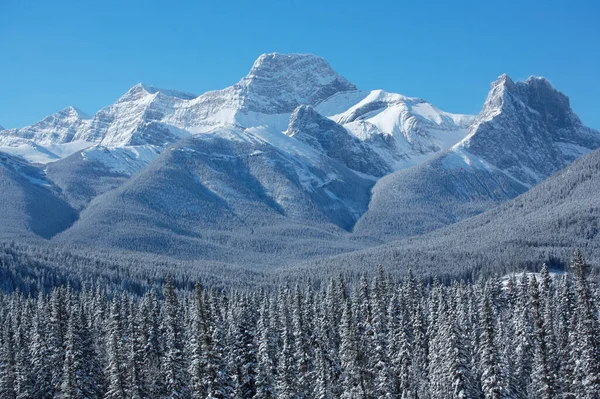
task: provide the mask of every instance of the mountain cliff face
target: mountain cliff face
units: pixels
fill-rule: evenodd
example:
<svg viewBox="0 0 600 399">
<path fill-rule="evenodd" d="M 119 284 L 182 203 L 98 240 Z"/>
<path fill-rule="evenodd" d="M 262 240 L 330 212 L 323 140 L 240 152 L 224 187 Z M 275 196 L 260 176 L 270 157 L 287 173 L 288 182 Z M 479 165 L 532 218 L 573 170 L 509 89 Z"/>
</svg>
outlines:
<svg viewBox="0 0 600 399">
<path fill-rule="evenodd" d="M 530 186 L 537 184 L 546 177 L 569 164 L 576 158 L 600 145 L 600 137 L 598 132 L 584 126 L 571 109 L 568 97 L 553 88 L 547 79 L 532 77 L 524 82 L 514 82 L 506 75 L 502 75 L 492 86 L 481 113 L 470 128 L 468 137 L 459 146 L 459 150 L 465 150 L 486 160 L 525 185 Z"/>
<path fill-rule="evenodd" d="M 318 113 L 309 105 L 301 105 L 292 113 L 286 134 L 309 145 L 317 150 L 326 154 L 331 158 L 345 165 L 349 168 L 373 176 L 380 177 L 390 172 L 392 168 L 370 146 L 352 135 L 342 126 Z"/>
<path fill-rule="evenodd" d="M 379 237 L 406 236 L 425 233 L 485 211 L 520 194 L 570 163 L 579 156 L 600 147 L 600 133 L 584 126 L 571 109 L 567 97 L 553 88 L 548 81 L 542 78 L 530 78 L 524 82 L 513 82 L 507 75 L 502 75 L 492 85 L 482 110 L 469 129 L 467 136 L 454 146 L 430 160 L 416 167 L 395 173 L 380 180 L 374 188 L 369 210 L 356 225 L 355 232 Z"/>
</svg>

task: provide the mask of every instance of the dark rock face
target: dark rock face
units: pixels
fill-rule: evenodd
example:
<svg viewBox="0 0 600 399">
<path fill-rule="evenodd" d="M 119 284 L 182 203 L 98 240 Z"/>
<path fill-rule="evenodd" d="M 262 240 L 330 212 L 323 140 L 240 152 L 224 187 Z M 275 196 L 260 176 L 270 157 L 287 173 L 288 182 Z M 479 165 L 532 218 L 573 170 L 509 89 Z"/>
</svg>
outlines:
<svg viewBox="0 0 600 399">
<path fill-rule="evenodd" d="M 462 145 L 467 151 L 484 159 L 526 185 L 532 186 L 570 163 L 579 156 L 600 146 L 600 134 L 592 129 L 585 127 L 571 109 L 568 97 L 553 88 L 545 78 L 530 78 L 526 81 L 514 83 L 508 76 L 502 75 L 492 86 L 490 93 L 480 114 L 470 129 L 469 136 Z"/>
<path fill-rule="evenodd" d="M 311 106 L 304 105 L 297 108 L 291 116 L 287 134 L 310 145 L 314 148 L 325 153 L 329 157 L 338 161 L 351 169 L 374 176 L 383 176 L 391 171 L 385 161 L 373 150 L 368 146 L 348 133 L 345 128 L 315 111 Z"/>
</svg>

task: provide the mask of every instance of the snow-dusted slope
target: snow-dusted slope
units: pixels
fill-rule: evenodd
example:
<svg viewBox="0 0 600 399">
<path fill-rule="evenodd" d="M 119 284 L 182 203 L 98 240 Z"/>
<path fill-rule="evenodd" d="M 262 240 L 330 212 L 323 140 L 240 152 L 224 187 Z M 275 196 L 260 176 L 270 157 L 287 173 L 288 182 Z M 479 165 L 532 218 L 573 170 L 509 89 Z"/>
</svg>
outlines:
<svg viewBox="0 0 600 399">
<path fill-rule="evenodd" d="M 69 107 L 49 116 L 37 123 L 23 128 L 17 129 L 0 130 L 0 150 L 16 155 L 33 162 L 44 163 L 55 161 L 91 145 L 92 144 L 74 138 L 77 132 L 85 128 L 90 122 L 90 117 L 80 110 L 74 107 Z"/>
<path fill-rule="evenodd" d="M 477 268 L 493 274 L 505 269 L 517 270 L 550 261 L 567 260 L 572 256 L 573 248 L 582 248 L 592 265 L 600 263 L 600 206 L 598 200 L 600 189 L 600 148 L 583 156 L 518 197 L 478 215 L 423 235 L 402 239 L 364 250 L 315 261 L 301 266 L 293 265 L 294 270 L 301 275 L 310 273 L 304 266 L 321 270 L 354 270 L 361 271 L 374 265 L 381 265 L 387 270 L 406 270 L 410 267 L 417 272 L 432 275 L 443 275 L 455 272 L 468 273 Z"/>
<path fill-rule="evenodd" d="M 40 237 L 48 238 L 69 227 L 77 219 L 77 212 L 63 200 L 58 189 L 45 175 L 41 170 L 14 156 L 0 152 L 0 213 L 0 239 L 5 239 L 18 241 Z"/>
<path fill-rule="evenodd" d="M 482 110 L 470 128 L 466 137 L 454 146 L 432 159 L 418 166 L 386 176 L 376 184 L 368 211 L 356 224 L 355 233 L 380 237 L 405 236 L 424 233 L 474 215 L 517 196 L 570 163 L 580 155 L 600 147 L 600 133 L 584 126 L 570 108 L 568 97 L 554 89 L 544 78 L 531 78 L 524 82 L 515 83 L 504 74 L 494 82 Z"/>
<path fill-rule="evenodd" d="M 474 119 L 474 116 L 447 113 L 420 99 L 407 97 L 397 94 L 376 90 L 371 92 L 359 91 L 338 93 L 316 106 L 317 111 L 342 125 L 356 137 L 368 144 L 384 158 L 394 170 L 400 170 L 421 163 L 457 143 L 467 135 L 467 129 Z"/>
<path fill-rule="evenodd" d="M 228 130 L 191 137 L 181 141 L 166 150 L 153 162 L 118 188 L 96 197 L 82 213 L 79 220 L 56 239 L 60 242 L 130 249 L 180 256 L 234 262 L 277 264 L 285 259 L 300 259 L 356 249 L 357 245 L 341 238 L 346 234 L 340 227 L 348 229 L 367 207 L 372 180 L 361 177 L 339 163 L 332 163 L 316 153 L 294 156 L 240 129 L 222 128 Z M 281 135 L 291 143 L 294 139 Z"/>
</svg>

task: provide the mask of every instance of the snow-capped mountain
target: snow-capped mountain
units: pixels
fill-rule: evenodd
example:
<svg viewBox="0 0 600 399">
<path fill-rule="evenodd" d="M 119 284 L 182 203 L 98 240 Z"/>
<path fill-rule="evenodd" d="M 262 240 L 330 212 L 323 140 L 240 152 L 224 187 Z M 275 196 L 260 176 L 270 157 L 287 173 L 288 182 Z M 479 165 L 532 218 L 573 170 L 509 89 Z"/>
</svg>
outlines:
<svg viewBox="0 0 600 399">
<path fill-rule="evenodd" d="M 89 147 L 92 144 L 74 138 L 78 132 L 86 128 L 90 121 L 90 117 L 82 111 L 74 107 L 68 107 L 43 119 L 35 124 L 18 129 L 0 130 L 0 150 L 22 157 L 32 162 L 45 163 L 58 160 L 76 151 Z"/>
<path fill-rule="evenodd" d="M 73 141 L 76 133 L 89 123 L 90 117 L 82 111 L 76 108 L 71 106 L 45 118 L 36 124 L 19 129 L 14 129 L 4 130 L 0 138 L 0 145 L 10 145 L 14 142 L 24 142 L 29 140 L 39 145 L 52 144 L 63 144 Z"/>
<path fill-rule="evenodd" d="M 493 84 L 482 110 L 469 130 L 469 135 L 453 149 L 460 154 L 467 152 L 481 158 L 509 175 L 526 186 L 530 187 L 567 165 L 580 156 L 600 146 L 600 136 L 598 131 L 585 127 L 572 110 L 567 96 L 553 88 L 549 81 L 543 78 L 531 77 L 524 82 L 514 82 L 506 75 L 502 75 Z"/>
<path fill-rule="evenodd" d="M 547 80 L 533 77 L 523 82 L 513 82 L 507 75 L 502 75 L 493 83 L 482 110 L 469 129 L 467 136 L 454 146 L 427 162 L 413 168 L 398 172 L 381 179 L 374 188 L 369 210 L 356 225 L 355 229 L 358 233 L 382 237 L 415 235 L 430 231 L 481 212 L 520 194 L 570 163 L 579 156 L 600 147 L 600 132 L 585 127 L 571 109 L 568 97 L 553 88 Z"/>
<path fill-rule="evenodd" d="M 458 142 L 466 136 L 468 128 L 475 118 L 469 115 L 451 114 L 440 110 L 421 99 L 408 97 L 398 94 L 385 92 L 381 90 L 369 91 L 358 91 L 338 93 L 317 106 L 316 110 L 344 126 L 351 134 L 368 144 L 383 157 L 395 171 L 421 163 Z"/>
<path fill-rule="evenodd" d="M 540 77 L 514 83 L 505 75 L 496 80 L 478 117 L 443 112 L 424 100 L 378 90 L 361 91 L 331 68 L 323 58 L 311 55 L 274 53 L 260 56 L 245 77 L 231 87 L 198 95 L 139 84 L 91 117 L 71 107 L 29 127 L 0 131 L 0 150 L 42 165 L 36 168 L 22 159 L 18 162 L 39 171 L 48 184 L 49 195 L 68 215 L 49 230 L 55 242 L 162 252 L 229 262 L 233 259 L 259 263 L 267 253 L 282 257 L 263 261 L 275 264 L 284 258 L 291 261 L 359 249 L 391 238 L 424 233 L 479 213 L 519 195 L 582 154 L 600 146 L 600 133 L 584 127 L 570 108 L 568 99 Z M 31 193 L 36 183 L 19 178 Z"/>
<path fill-rule="evenodd" d="M 140 84 L 133 87 L 113 104 L 100 110 L 92 119 L 72 107 L 37 124 L 16 131 L 0 133 L 0 144 L 3 150 L 20 155 L 31 161 L 44 163 L 54 161 L 87 147 L 98 146 L 110 149 L 135 146 L 153 146 L 142 151 L 159 152 L 162 148 L 190 135 L 208 133 L 224 126 L 260 130 L 264 140 L 276 145 L 281 140 L 278 136 L 287 130 L 292 112 L 300 105 L 314 106 L 317 112 L 340 124 L 361 142 L 363 148 L 371 147 L 370 154 L 374 151 L 388 164 L 373 173 L 380 176 L 384 170 L 398 169 L 419 163 L 463 138 L 472 117 L 445 113 L 422 100 L 378 91 L 357 91 L 354 85 L 335 72 L 323 58 L 306 54 L 283 54 L 273 53 L 260 56 L 245 77 L 230 87 L 196 96 L 192 94 Z M 130 169 L 127 164 L 119 169 Z"/>
</svg>

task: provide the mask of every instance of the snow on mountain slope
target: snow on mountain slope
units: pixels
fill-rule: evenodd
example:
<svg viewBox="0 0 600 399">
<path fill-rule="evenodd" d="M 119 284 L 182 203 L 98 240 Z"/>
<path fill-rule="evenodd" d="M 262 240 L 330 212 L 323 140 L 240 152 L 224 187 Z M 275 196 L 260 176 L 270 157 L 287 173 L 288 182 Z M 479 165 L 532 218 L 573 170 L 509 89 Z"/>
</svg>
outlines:
<svg viewBox="0 0 600 399">
<path fill-rule="evenodd" d="M 161 123 L 164 119 L 176 112 L 180 107 L 195 96 L 190 94 L 169 90 L 165 90 L 142 84 L 138 84 L 132 88 L 113 104 L 100 110 L 89 124 L 77 133 L 76 138 L 90 142 L 99 143 L 104 146 L 111 147 L 138 145 L 168 145 L 190 134 L 171 125 Z"/>
<path fill-rule="evenodd" d="M 57 161 L 78 151 L 91 147 L 94 144 L 81 140 L 77 140 L 71 142 L 65 143 L 40 145 L 32 141 L 25 141 L 13 142 L 13 145 L 0 146 L 0 151 L 12 154 L 20 157 L 30 162 L 34 163 L 45 164 Z"/>
<path fill-rule="evenodd" d="M 382 158 L 366 144 L 350 134 L 344 127 L 321 115 L 308 105 L 299 106 L 292 114 L 286 134 L 295 138 L 326 154 L 331 158 L 336 160 L 354 170 L 373 176 L 382 176 L 390 172 L 390 168 Z"/>
<path fill-rule="evenodd" d="M 33 125 L 18 129 L 4 130 L 0 136 L 0 145 L 10 145 L 14 142 L 22 142 L 26 140 L 32 141 L 39 145 L 54 144 L 61 144 L 71 142 L 77 131 L 89 123 L 90 117 L 80 110 L 74 107 L 69 107 L 47 117 Z"/>
<path fill-rule="evenodd" d="M 292 112 L 300 105 L 316 106 L 318 112 L 338 122 L 364 144 L 356 143 L 353 148 L 360 149 L 361 154 L 353 153 L 353 164 L 381 163 L 380 158 L 388 164 L 377 166 L 378 170 L 369 172 L 379 176 L 389 169 L 397 169 L 421 162 L 458 141 L 464 136 L 470 117 L 445 113 L 423 101 L 381 91 L 361 92 L 351 83 L 336 73 L 323 58 L 308 54 L 262 54 L 254 63 L 249 73 L 237 83 L 222 90 L 207 92 L 201 96 L 139 84 L 133 87 L 113 104 L 102 109 L 91 119 L 72 107 L 33 126 L 9 134 L 0 132 L 0 145 L 5 150 L 33 161 L 45 163 L 55 161 L 83 148 L 97 144 L 109 149 L 145 145 L 165 147 L 191 134 L 206 134 L 225 126 L 282 133 L 287 130 Z M 58 152 L 57 143 L 65 148 Z M 369 159 L 357 159 L 366 155 Z"/>
<path fill-rule="evenodd" d="M 310 274 L 310 268 L 337 270 L 360 270 L 381 264 L 387 270 L 407 270 L 411 268 L 417 273 L 442 276 L 446 274 L 460 273 L 468 276 L 474 269 L 486 271 L 492 274 L 502 273 L 506 266 L 515 271 L 533 265 L 538 266 L 544 262 L 563 260 L 567 264 L 573 254 L 573 248 L 580 248 L 592 264 L 600 263 L 600 206 L 598 200 L 600 189 L 600 148 L 583 156 L 523 194 L 481 214 L 423 235 L 406 238 L 364 250 L 309 262 L 302 265 L 293 265 L 288 268 L 300 274 Z"/>
<path fill-rule="evenodd" d="M 82 111 L 74 107 L 68 107 L 32 125 L 17 129 L 0 130 L 0 150 L 19 156 L 31 162 L 45 163 L 57 160 L 90 145 L 74 138 L 77 132 L 86 127 L 90 121 L 90 117 Z"/>
<path fill-rule="evenodd" d="M 0 153 L 0 210 L 0 239 L 16 240 L 31 239 L 38 237 L 48 238 L 69 227 L 77 219 L 77 212 L 64 201 L 60 194 L 58 189 L 45 175 L 40 169 L 29 164 L 20 158 L 4 153 Z"/>
<path fill-rule="evenodd" d="M 368 203 L 368 192 L 373 183 L 316 152 L 291 156 L 289 152 L 269 144 L 265 139 L 269 134 L 257 128 L 250 133 L 239 128 L 223 128 L 223 131 L 195 136 L 183 140 L 168 148 L 154 161 L 122 185 L 93 199 L 73 226 L 56 238 L 57 242 L 84 244 L 157 252 L 183 257 L 198 257 L 215 260 L 269 264 L 288 258 L 295 259 L 356 249 L 357 245 L 340 239 L 364 210 Z M 297 140 L 279 134 L 290 143 Z"/>
<path fill-rule="evenodd" d="M 568 97 L 556 90 L 544 78 L 531 78 L 524 82 L 515 83 L 503 74 L 492 85 L 483 109 L 469 129 L 468 134 L 463 140 L 429 161 L 415 167 L 389 175 L 379 181 L 374 188 L 369 210 L 360 219 L 355 227 L 357 234 L 381 237 L 399 237 L 425 233 L 479 213 L 517 196 L 570 163 L 579 155 L 600 147 L 600 133 L 584 126 L 570 108 Z"/>
<path fill-rule="evenodd" d="M 466 136 L 468 128 L 475 116 L 445 113 L 423 100 L 385 92 L 381 90 L 375 90 L 370 92 L 360 91 L 338 93 L 316 106 L 317 111 L 342 125 L 353 135 L 371 146 L 396 170 L 403 169 L 424 161 L 457 143 Z"/>
<path fill-rule="evenodd" d="M 114 148 L 109 148 L 97 145 L 87 149 L 81 153 L 82 159 L 97 162 L 105 166 L 110 170 L 117 173 L 121 173 L 130 176 L 136 174 L 138 171 L 151 162 L 161 153 L 163 147 L 148 145 L 130 146 L 126 146 Z"/>
</svg>

